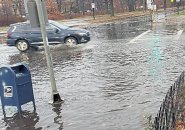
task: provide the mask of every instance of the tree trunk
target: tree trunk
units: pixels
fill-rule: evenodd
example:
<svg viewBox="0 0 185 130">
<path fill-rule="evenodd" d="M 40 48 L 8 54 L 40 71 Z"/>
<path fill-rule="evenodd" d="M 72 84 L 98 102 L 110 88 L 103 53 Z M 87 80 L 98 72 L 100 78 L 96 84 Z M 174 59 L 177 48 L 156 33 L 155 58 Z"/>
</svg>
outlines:
<svg viewBox="0 0 185 130">
<path fill-rule="evenodd" d="M 120 4 L 122 11 L 123 13 L 124 11 L 124 7 L 123 0 L 120 0 Z"/>
<path fill-rule="evenodd" d="M 111 11 L 110 9 L 111 13 L 111 16 L 114 16 L 114 9 L 113 0 L 110 0 L 110 7 Z"/>
<path fill-rule="evenodd" d="M 105 4 L 106 14 L 109 14 L 109 9 L 108 4 L 108 0 L 105 0 Z"/>
<path fill-rule="evenodd" d="M 59 11 L 62 12 L 62 0 L 60 0 L 59 7 Z"/>
<path fill-rule="evenodd" d="M 129 12 L 135 11 L 134 10 L 134 0 L 128 0 L 128 4 Z"/>
<path fill-rule="evenodd" d="M 83 15 L 85 15 L 85 6 L 84 1 L 82 7 Z"/>
<path fill-rule="evenodd" d="M 23 5 L 21 4 L 23 3 L 22 0 L 19 0 L 18 3 L 18 9 L 21 16 L 21 18 L 23 14 L 22 9 Z"/>
</svg>

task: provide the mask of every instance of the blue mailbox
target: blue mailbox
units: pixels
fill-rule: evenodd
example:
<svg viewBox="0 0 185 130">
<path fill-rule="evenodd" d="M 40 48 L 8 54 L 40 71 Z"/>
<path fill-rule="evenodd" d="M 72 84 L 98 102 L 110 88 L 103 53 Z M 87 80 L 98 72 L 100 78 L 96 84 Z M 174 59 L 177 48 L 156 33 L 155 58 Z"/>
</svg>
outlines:
<svg viewBox="0 0 185 130">
<path fill-rule="evenodd" d="M 0 93 L 2 106 L 4 117 L 5 115 L 5 106 L 16 106 L 18 110 L 19 114 L 21 111 L 21 105 L 25 104 L 31 101 L 33 102 L 34 110 L 34 111 L 36 110 L 34 97 L 33 92 L 31 76 L 30 72 L 28 68 L 25 64 L 17 64 L 7 67 L 1 67 L 0 70 Z"/>
</svg>

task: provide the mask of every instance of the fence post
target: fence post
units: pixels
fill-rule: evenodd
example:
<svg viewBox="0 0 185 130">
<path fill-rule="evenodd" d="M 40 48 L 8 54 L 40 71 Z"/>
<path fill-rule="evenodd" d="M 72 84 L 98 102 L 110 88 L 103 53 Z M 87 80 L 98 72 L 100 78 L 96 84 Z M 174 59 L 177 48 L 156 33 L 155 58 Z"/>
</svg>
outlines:
<svg viewBox="0 0 185 130">
<path fill-rule="evenodd" d="M 154 126 L 155 130 L 170 130 L 175 128 L 177 118 L 179 114 L 179 111 L 181 103 L 179 97 L 180 97 L 179 95 L 183 89 L 184 85 L 184 78 L 185 72 L 183 71 L 180 75 L 178 79 L 175 82 L 169 89 L 162 104 L 161 103 L 160 109 L 157 115 L 157 117 L 155 117 L 154 124 Z M 184 118 L 183 116 L 182 118 Z"/>
</svg>

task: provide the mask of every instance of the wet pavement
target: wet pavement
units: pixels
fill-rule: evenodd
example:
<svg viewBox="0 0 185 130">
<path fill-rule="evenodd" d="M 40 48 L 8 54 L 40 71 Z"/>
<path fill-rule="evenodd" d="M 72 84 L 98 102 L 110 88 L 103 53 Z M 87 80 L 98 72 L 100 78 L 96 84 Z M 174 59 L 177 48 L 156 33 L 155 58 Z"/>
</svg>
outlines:
<svg viewBox="0 0 185 130">
<path fill-rule="evenodd" d="M 28 64 L 30 68 L 32 76 L 34 92 L 37 109 L 36 113 L 32 113 L 32 104 L 23 105 L 23 110 L 30 110 L 25 111 L 21 119 L 16 115 L 4 121 L 2 111 L 0 129 L 25 130 L 25 129 L 32 130 L 94 130 L 140 130 L 145 128 L 147 120 L 145 117 L 151 115 L 155 116 L 164 97 L 170 86 L 184 69 L 184 51 L 185 47 L 183 41 L 184 34 L 182 26 L 176 23 L 168 25 L 161 23 L 151 25 L 147 18 L 141 18 L 136 18 L 125 21 L 118 21 L 114 23 L 94 26 L 85 28 L 91 31 L 92 39 L 89 43 L 69 48 L 62 46 L 51 47 L 52 56 L 54 64 L 54 69 L 58 90 L 61 96 L 64 100 L 63 104 L 57 106 L 53 106 L 49 103 L 51 99 L 51 90 L 44 52 L 41 48 L 39 51 L 31 51 L 27 53 L 19 53 L 16 48 L 0 45 L 0 65 L 12 64 L 20 62 L 24 62 Z M 7 111 L 11 116 L 17 109 L 8 106 Z"/>
</svg>

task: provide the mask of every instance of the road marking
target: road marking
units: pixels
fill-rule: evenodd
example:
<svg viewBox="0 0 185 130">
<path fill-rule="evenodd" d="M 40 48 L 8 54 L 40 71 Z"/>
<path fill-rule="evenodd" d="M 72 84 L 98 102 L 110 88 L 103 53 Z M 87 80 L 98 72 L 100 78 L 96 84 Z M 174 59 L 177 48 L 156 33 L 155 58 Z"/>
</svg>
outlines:
<svg viewBox="0 0 185 130">
<path fill-rule="evenodd" d="M 179 30 L 177 33 L 177 34 L 174 40 L 178 41 L 180 37 L 183 32 L 183 30 Z"/>
<path fill-rule="evenodd" d="M 151 30 L 147 30 L 149 31 L 144 32 L 136 37 L 127 43 L 133 43 L 138 40 L 138 39 L 142 37 L 148 33 L 152 31 Z"/>
</svg>

